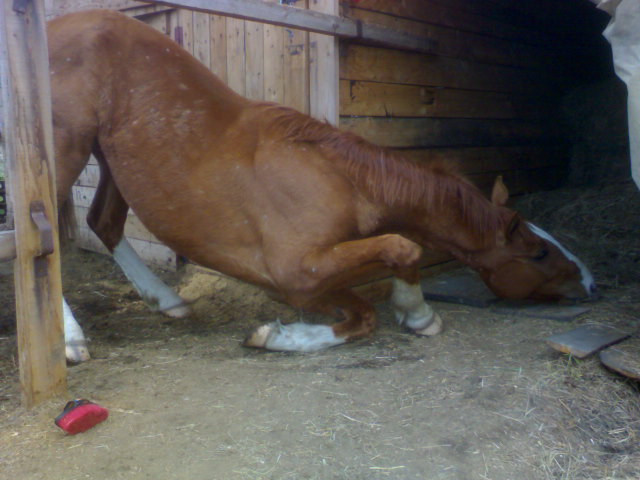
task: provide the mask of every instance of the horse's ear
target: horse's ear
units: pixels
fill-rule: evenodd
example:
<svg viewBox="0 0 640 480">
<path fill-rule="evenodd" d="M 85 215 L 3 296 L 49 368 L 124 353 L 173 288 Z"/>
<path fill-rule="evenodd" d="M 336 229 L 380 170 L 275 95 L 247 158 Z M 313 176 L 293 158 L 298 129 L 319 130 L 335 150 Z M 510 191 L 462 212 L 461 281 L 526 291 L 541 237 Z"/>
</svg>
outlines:
<svg viewBox="0 0 640 480">
<path fill-rule="evenodd" d="M 491 198 L 491 202 L 496 206 L 500 207 L 505 206 L 509 198 L 509 193 L 507 188 L 503 182 L 501 175 L 496 178 L 492 191 Z"/>
</svg>

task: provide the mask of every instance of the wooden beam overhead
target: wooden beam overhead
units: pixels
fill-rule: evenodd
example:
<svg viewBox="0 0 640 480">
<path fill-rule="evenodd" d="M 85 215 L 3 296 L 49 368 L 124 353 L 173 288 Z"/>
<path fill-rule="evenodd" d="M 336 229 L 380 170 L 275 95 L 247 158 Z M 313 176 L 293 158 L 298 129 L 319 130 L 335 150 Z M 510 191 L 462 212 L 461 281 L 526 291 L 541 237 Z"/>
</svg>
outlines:
<svg viewBox="0 0 640 480">
<path fill-rule="evenodd" d="M 146 3 L 158 4 L 208 13 L 222 15 L 240 19 L 254 21 L 349 39 L 357 40 L 378 45 L 426 53 L 433 53 L 433 41 L 427 38 L 413 35 L 387 27 L 379 25 L 366 24 L 361 21 L 306 9 L 297 8 L 256 0 L 150 0 Z"/>
<path fill-rule="evenodd" d="M 358 35 L 356 21 L 346 19 L 316 11 L 290 7 L 273 3 L 267 3 L 261 0 L 155 0 L 149 3 L 159 4 L 182 8 L 213 14 L 218 14 L 240 19 L 255 21 L 281 26 L 295 28 L 317 33 L 332 34 L 342 37 L 354 37 Z"/>
</svg>

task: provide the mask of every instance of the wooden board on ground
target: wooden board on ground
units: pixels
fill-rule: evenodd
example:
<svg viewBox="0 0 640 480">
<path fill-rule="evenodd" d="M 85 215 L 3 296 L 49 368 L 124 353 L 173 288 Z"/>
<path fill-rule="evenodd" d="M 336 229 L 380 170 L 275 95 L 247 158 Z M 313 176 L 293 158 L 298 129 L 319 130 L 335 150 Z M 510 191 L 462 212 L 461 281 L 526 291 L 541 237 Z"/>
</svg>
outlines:
<svg viewBox="0 0 640 480">
<path fill-rule="evenodd" d="M 491 309 L 494 313 L 527 317 L 548 319 L 560 321 L 570 321 L 585 313 L 589 312 L 591 308 L 577 305 L 566 305 L 555 303 L 541 303 L 530 301 L 501 300 L 492 305 Z"/>
<path fill-rule="evenodd" d="M 567 332 L 552 335 L 546 339 L 547 343 L 553 348 L 563 353 L 570 354 L 578 358 L 584 358 L 607 347 L 622 341 L 630 336 L 629 333 L 610 326 L 602 325 L 587 324 Z"/>
<path fill-rule="evenodd" d="M 423 294 L 426 300 L 431 300 L 462 304 L 477 307 L 481 307 L 486 308 L 499 299 L 487 288 L 476 272 L 468 268 L 461 268 L 433 277 L 423 279 L 421 283 Z"/>
<path fill-rule="evenodd" d="M 640 336 L 637 335 L 625 341 L 600 352 L 599 357 L 602 363 L 609 368 L 625 376 L 638 380 L 640 380 Z"/>
</svg>

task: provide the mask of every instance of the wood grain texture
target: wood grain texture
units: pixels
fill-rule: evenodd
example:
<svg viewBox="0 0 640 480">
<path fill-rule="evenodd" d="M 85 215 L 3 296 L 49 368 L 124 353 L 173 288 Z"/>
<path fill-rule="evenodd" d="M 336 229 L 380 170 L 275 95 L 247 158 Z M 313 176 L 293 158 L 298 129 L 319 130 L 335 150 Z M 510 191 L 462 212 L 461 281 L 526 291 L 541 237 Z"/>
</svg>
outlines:
<svg viewBox="0 0 640 480">
<path fill-rule="evenodd" d="M 406 52 L 351 44 L 344 47 L 341 53 L 340 79 L 405 84 L 422 85 L 496 92 L 511 92 L 530 95 L 550 94 L 560 85 L 560 79 L 545 71 L 533 75 L 529 72 L 516 67 L 481 63 L 455 58 Z"/>
<path fill-rule="evenodd" d="M 332 36 L 309 33 L 310 57 L 309 73 L 310 81 L 310 90 L 309 111 L 310 115 L 322 121 L 326 121 L 337 126 L 339 119 L 339 91 L 338 78 L 339 74 L 338 39 Z M 339 14 L 338 0 L 309 0 L 309 9 L 335 15 Z"/>
<path fill-rule="evenodd" d="M 504 146 L 526 144 L 537 142 L 548 143 L 554 140 L 552 133 L 542 122 L 511 120 L 416 118 L 360 117 L 341 117 L 341 129 L 353 132 L 378 145 L 389 147 L 441 147 Z"/>
<path fill-rule="evenodd" d="M 54 164 L 49 73 L 44 6 L 42 0 L 30 0 L 23 3 L 24 13 L 13 10 L 13 2 L 0 3 L 0 30 L 7 48 L 0 49 L 0 57 L 5 128 L 4 135 L 7 159 L 8 187 L 14 211 L 16 247 L 16 261 L 14 270 L 20 380 L 24 404 L 29 407 L 66 392 L 66 366 L 62 314 L 62 300 L 55 192 L 53 177 Z M 40 249 L 40 236 L 30 215 L 30 206 L 35 200 L 42 203 L 53 232 L 53 254 L 38 257 Z"/>
<path fill-rule="evenodd" d="M 342 115 L 359 116 L 427 117 L 508 119 L 523 118 L 539 118 L 549 115 L 553 110 L 553 104 L 547 100 L 510 93 L 492 92 L 431 87 L 420 85 L 409 85 L 349 80 L 340 80 L 340 111 Z"/>
</svg>

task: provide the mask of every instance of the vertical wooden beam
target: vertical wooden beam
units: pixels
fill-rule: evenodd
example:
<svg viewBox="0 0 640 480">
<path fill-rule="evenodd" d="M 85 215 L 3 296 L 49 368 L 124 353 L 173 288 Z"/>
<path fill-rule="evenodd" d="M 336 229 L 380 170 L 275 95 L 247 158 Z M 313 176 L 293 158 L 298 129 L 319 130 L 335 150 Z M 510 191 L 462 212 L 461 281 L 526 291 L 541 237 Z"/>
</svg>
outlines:
<svg viewBox="0 0 640 480">
<path fill-rule="evenodd" d="M 268 101 L 284 104 L 284 43 L 283 36 L 284 28 L 265 24 L 264 27 L 264 99 Z"/>
<path fill-rule="evenodd" d="M 210 22 L 210 42 L 211 70 L 227 84 L 227 68 L 226 17 L 215 15 L 211 15 Z"/>
<path fill-rule="evenodd" d="M 233 18 L 226 18 L 226 41 L 227 51 L 226 55 L 227 63 L 227 85 L 242 96 L 246 95 L 246 83 L 245 64 L 246 60 L 245 41 L 245 21 Z"/>
<path fill-rule="evenodd" d="M 52 396 L 66 393 L 66 368 L 63 330 L 61 288 L 54 175 L 53 144 L 48 56 L 43 0 L 5 0 L 0 3 L 0 38 L 4 44 L 0 51 L 0 70 L 4 103 L 8 184 L 8 189 L 13 201 L 16 242 L 15 286 L 20 377 L 24 404 L 30 407 Z M 47 219 L 51 228 L 47 243 L 46 223 Z"/>
<path fill-rule="evenodd" d="M 178 30 L 174 32 L 174 39 L 186 50 L 194 56 L 194 33 L 193 22 L 194 12 L 190 10 L 180 9 L 177 13 Z"/>
<path fill-rule="evenodd" d="M 314 33 L 310 33 L 310 115 L 320 120 L 325 121 L 337 126 L 339 117 L 339 90 L 338 41 L 337 37 Z M 323 13 L 339 16 L 339 5 L 338 0 L 309 0 L 309 9 Z"/>
<path fill-rule="evenodd" d="M 197 12 L 193 12 L 193 32 L 194 54 L 195 57 L 208 68 L 211 69 L 211 54 L 210 21 L 210 15 L 205 13 Z"/>
<path fill-rule="evenodd" d="M 264 71 L 265 67 L 264 62 L 264 27 L 262 23 L 246 21 L 245 24 L 245 52 L 246 56 L 245 69 L 245 82 L 246 88 L 245 93 L 246 97 L 255 100 L 264 100 Z"/>
</svg>

